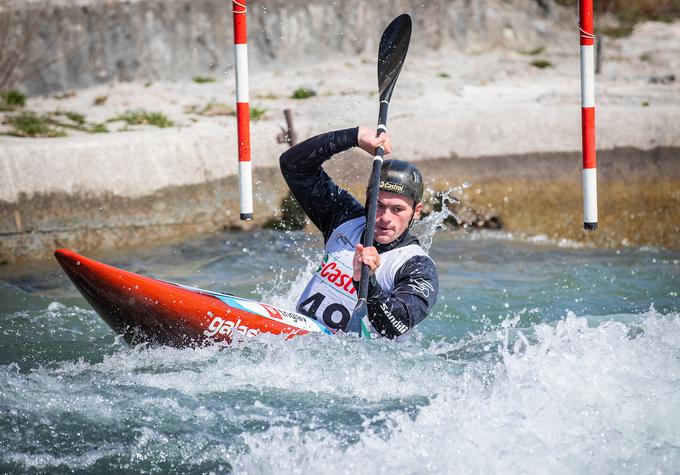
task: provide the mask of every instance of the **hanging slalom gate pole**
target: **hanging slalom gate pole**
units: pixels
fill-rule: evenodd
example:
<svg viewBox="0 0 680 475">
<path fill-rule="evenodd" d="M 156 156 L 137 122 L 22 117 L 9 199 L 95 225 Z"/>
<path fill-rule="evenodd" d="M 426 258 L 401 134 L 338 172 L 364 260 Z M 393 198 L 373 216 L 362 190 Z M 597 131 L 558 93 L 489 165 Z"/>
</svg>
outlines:
<svg viewBox="0 0 680 475">
<path fill-rule="evenodd" d="M 246 14 L 246 0 L 233 1 L 233 17 L 234 37 L 237 122 L 239 173 L 239 188 L 240 220 L 252 220 L 253 214 L 252 171 L 251 164 L 249 95 Z"/>
<path fill-rule="evenodd" d="M 593 0 L 579 0 L 580 34 L 581 95 L 582 118 L 583 190 L 584 230 L 597 230 L 598 226 L 597 205 L 597 188 L 595 130 L 595 102 L 594 79 L 595 75 L 594 68 L 595 64 L 594 55 L 594 27 Z"/>
</svg>

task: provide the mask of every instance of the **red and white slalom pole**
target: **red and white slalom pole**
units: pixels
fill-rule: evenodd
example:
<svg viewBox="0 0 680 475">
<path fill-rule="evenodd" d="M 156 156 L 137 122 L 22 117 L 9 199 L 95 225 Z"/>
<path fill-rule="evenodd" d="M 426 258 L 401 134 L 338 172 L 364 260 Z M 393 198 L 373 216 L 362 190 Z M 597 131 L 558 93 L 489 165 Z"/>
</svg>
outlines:
<svg viewBox="0 0 680 475">
<path fill-rule="evenodd" d="M 582 120 L 583 192 L 584 230 L 597 230 L 598 226 L 597 205 L 597 189 L 595 127 L 595 92 L 594 82 L 595 74 L 594 27 L 593 0 L 579 0 L 580 32 L 581 94 Z"/>
<path fill-rule="evenodd" d="M 251 162 L 249 93 L 248 74 L 247 36 L 246 19 L 246 0 L 233 1 L 233 14 L 236 84 L 236 101 L 238 137 L 239 185 L 240 220 L 252 220 L 253 213 L 252 171 Z"/>
</svg>

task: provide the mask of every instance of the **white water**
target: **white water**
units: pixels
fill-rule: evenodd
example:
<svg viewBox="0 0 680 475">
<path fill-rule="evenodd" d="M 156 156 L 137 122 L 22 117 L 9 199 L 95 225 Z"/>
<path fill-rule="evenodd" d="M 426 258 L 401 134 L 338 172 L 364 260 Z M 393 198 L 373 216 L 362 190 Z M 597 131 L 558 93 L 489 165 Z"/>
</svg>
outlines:
<svg viewBox="0 0 680 475">
<path fill-rule="evenodd" d="M 497 233 L 437 238 L 430 249 L 440 274 L 440 301 L 407 344 L 318 335 L 287 341 L 263 334 L 241 351 L 215 346 L 193 349 L 129 347 L 120 341 L 64 280 L 55 286 L 50 299 L 21 288 L 51 288 L 44 280 L 20 277 L 0 284 L 0 473 L 25 471 L 106 473 L 135 472 L 176 473 L 414 473 L 679 473 L 680 461 L 680 305 L 678 298 L 679 255 L 663 249 L 599 250 Z M 127 266 L 174 281 L 174 275 L 189 275 L 184 283 L 223 289 L 290 309 L 322 254 L 292 234 L 231 234 L 174 248 L 158 248 Z M 415 231 L 427 241 L 448 213 L 434 213 Z"/>
<path fill-rule="evenodd" d="M 399 379 L 390 378 L 383 374 L 381 362 L 370 367 L 359 367 L 356 378 L 366 382 L 370 393 L 397 397 L 412 396 L 414 386 L 432 396 L 414 418 L 402 411 L 385 412 L 364 421 L 364 431 L 357 442 L 346 449 L 343 438 L 322 429 L 304 432 L 298 427 L 287 428 L 279 427 L 246 438 L 250 453 L 238 458 L 237 468 L 249 473 L 579 473 L 673 473 L 680 469 L 680 321 L 679 315 L 662 316 L 653 310 L 642 316 L 619 316 L 625 319 L 639 320 L 637 337 L 631 338 L 630 327 L 622 323 L 608 322 L 589 329 L 586 319 L 570 316 L 555 326 L 540 325 L 535 328 L 537 341 L 509 350 L 507 334 L 498 343 L 499 362 L 470 362 L 457 374 L 418 365 Z M 379 429 L 371 428 L 378 421 Z"/>
<path fill-rule="evenodd" d="M 131 430 L 132 441 L 97 444 L 88 450 L 71 449 L 61 457 L 46 447 L 36 455 L 2 449 L 3 458 L 29 468 L 93 469 L 97 462 L 123 453 L 125 459 L 160 462 L 179 458 L 195 466 L 200 459 L 215 468 L 228 463 L 239 473 L 672 473 L 680 467 L 680 315 L 662 315 L 652 309 L 644 314 L 609 316 L 617 319 L 589 327 L 586 319 L 570 315 L 554 324 L 540 324 L 531 329 L 513 328 L 520 318 L 509 319 L 497 329 L 454 344 L 434 342 L 427 347 L 417 344 L 397 345 L 324 337 L 286 342 L 274 337 L 262 339 L 246 351 L 223 351 L 215 347 L 196 349 L 128 349 L 124 345 L 98 363 L 79 361 L 47 364 L 25 374 L 16 363 L 1 367 L 3 406 L 15 417 L 18 413 L 59 428 L 61 418 L 84 421 L 87 431 Z M 467 347 L 478 348 L 483 356 L 462 359 L 456 352 Z M 354 423 L 347 423 L 346 413 L 365 414 Z M 220 438 L 226 423 L 237 436 Z"/>
</svg>

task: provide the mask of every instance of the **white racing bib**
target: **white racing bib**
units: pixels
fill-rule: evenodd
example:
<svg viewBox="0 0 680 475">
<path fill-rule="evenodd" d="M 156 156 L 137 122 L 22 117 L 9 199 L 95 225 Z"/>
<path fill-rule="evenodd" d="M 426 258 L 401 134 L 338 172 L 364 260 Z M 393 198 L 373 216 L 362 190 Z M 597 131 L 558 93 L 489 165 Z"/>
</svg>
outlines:
<svg viewBox="0 0 680 475">
<path fill-rule="evenodd" d="M 346 327 L 358 299 L 352 280 L 355 245 L 361 241 L 361 236 L 365 228 L 365 217 L 358 217 L 342 224 L 336 228 L 326 243 L 323 260 L 304 290 L 297 304 L 297 311 L 319 321 L 332 330 L 336 330 Z M 382 290 L 389 291 L 394 288 L 394 277 L 402 265 L 413 256 L 427 255 L 418 244 L 413 244 L 396 248 L 381 254 L 381 263 L 376 272 L 376 278 Z M 375 333 L 369 322 L 365 322 L 371 332 Z"/>
</svg>

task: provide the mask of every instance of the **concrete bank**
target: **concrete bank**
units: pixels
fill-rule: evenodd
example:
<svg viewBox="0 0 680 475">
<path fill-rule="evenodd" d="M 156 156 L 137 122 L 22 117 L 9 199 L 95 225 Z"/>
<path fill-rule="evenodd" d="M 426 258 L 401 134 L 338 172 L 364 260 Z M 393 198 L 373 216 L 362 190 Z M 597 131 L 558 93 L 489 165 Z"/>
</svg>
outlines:
<svg viewBox="0 0 680 475">
<path fill-rule="evenodd" d="M 277 168 L 278 157 L 287 146 L 275 143 L 284 108 L 294 108 L 296 128 L 301 139 L 320 132 L 374 121 L 375 99 L 371 90 L 373 67 L 354 67 L 340 75 L 327 68 L 328 90 L 340 91 L 299 102 L 288 98 L 278 89 L 295 82 L 294 74 L 267 73 L 261 80 L 258 104 L 268 110 L 264 118 L 252 124 L 255 189 L 255 222 L 239 221 L 234 117 L 205 117 L 181 112 L 192 101 L 209 101 L 224 84 L 201 86 L 186 84 L 132 88 L 129 83 L 109 89 L 108 111 L 90 106 L 102 89 L 84 90 L 67 102 L 48 98 L 33 101 L 35 109 L 48 111 L 58 107 L 80 111 L 100 120 L 131 103 L 159 107 L 181 126 L 164 129 L 145 128 L 129 132 L 38 139 L 0 138 L 0 263 L 47 256 L 55 247 L 73 247 L 81 251 L 154 242 L 230 227 L 258 226 L 277 214 L 286 190 Z M 581 194 L 579 108 L 566 99 L 573 82 L 561 89 L 549 86 L 559 71 L 538 79 L 535 87 L 526 91 L 522 79 L 450 90 L 447 82 L 405 72 L 390 124 L 396 157 L 418 161 L 438 191 L 469 181 L 473 186 L 462 198 L 466 204 L 481 212 L 494 211 L 508 231 L 590 241 L 598 245 L 643 244 L 678 247 L 678 162 L 680 138 L 675 125 L 680 121 L 677 86 L 646 87 L 642 100 L 655 101 L 648 107 L 637 104 L 610 104 L 598 113 L 600 156 L 599 166 L 601 231 L 588 236 L 581 234 Z M 347 154 L 328 163 L 329 170 L 361 197 L 371 164 L 366 154 Z M 340 84 L 347 84 L 351 73 L 367 88 L 346 92 Z M 608 84 L 609 97 L 625 97 L 624 85 Z M 119 104 L 115 90 L 127 90 Z M 302 77 L 315 77 L 317 69 L 310 69 Z"/>
<path fill-rule="evenodd" d="M 203 125 L 186 132 L 181 129 L 165 130 L 151 133 L 137 132 L 101 136 L 28 141 L 12 140 L 0 147 L 0 262 L 10 262 L 29 257 L 44 256 L 54 248 L 64 246 L 88 249 L 133 245 L 231 226 L 246 227 L 261 224 L 272 212 L 283 192 L 283 185 L 270 166 L 258 170 L 257 179 L 267 185 L 259 187 L 256 203 L 256 221 L 247 224 L 238 220 L 238 189 L 236 161 L 225 159 L 227 149 L 235 149 L 234 137 L 226 136 L 223 129 Z"/>
<path fill-rule="evenodd" d="M 42 191 L 31 194 L 20 193 L 15 201 L 0 201 L 0 262 L 6 263 L 36 257 L 47 257 L 56 247 L 72 247 L 82 251 L 152 243 L 232 227 L 248 229 L 280 214 L 279 206 L 287 190 L 276 167 L 256 167 L 255 179 L 257 184 L 255 219 L 252 223 L 238 220 L 238 192 L 236 176 L 229 173 L 224 160 L 204 158 L 222 155 L 191 156 L 197 149 L 185 144 L 180 145 L 166 138 L 157 142 L 157 161 L 150 163 L 135 158 L 133 140 L 124 144 L 131 153 L 121 153 L 119 163 L 100 163 L 93 152 L 79 158 L 76 150 L 50 157 L 58 168 L 45 163 L 41 171 L 63 187 L 45 185 Z M 567 239 L 602 246 L 649 245 L 680 248 L 680 148 L 658 148 L 646 151 L 628 148 L 600 151 L 600 232 L 587 234 L 582 231 L 580 175 L 580 157 L 578 153 L 538 153 L 520 156 L 427 159 L 418 163 L 433 189 L 440 192 L 470 181 L 471 187 L 457 194 L 464 205 L 487 217 L 497 216 L 505 231 L 527 235 L 544 235 L 554 240 Z M 341 185 L 362 197 L 370 162 L 359 152 L 350 152 L 328 163 L 327 169 Z"/>
<path fill-rule="evenodd" d="M 645 151 L 632 148 L 620 148 L 599 151 L 598 183 L 599 203 L 599 231 L 586 233 L 583 229 L 580 152 L 535 153 L 520 155 L 430 159 L 418 162 L 419 167 L 425 176 L 430 178 L 431 188 L 436 191 L 444 191 L 467 182 L 471 186 L 453 195 L 460 199 L 464 208 L 469 208 L 484 219 L 496 217 L 504 230 L 518 236 L 544 236 L 557 243 L 566 240 L 600 247 L 655 246 L 680 249 L 680 148 L 661 147 Z M 366 185 L 356 181 L 355 177 L 367 169 L 352 169 L 332 161 L 327 168 L 332 175 L 357 196 L 361 196 Z"/>
<path fill-rule="evenodd" d="M 461 198 L 480 213 L 490 210 L 499 215 L 507 231 L 589 241 L 608 246 L 647 244 L 678 247 L 678 150 L 680 146 L 680 81 L 658 79 L 680 76 L 680 23 L 641 25 L 630 38 L 607 43 L 611 58 L 596 83 L 601 231 L 586 236 L 581 233 L 580 117 L 577 45 L 570 41 L 548 45 L 539 57 L 552 66 L 540 69 L 532 65 L 535 55 L 507 48 L 480 54 L 463 54 L 444 41 L 442 48 L 429 50 L 420 43 L 408 57 L 390 106 L 390 124 L 395 157 L 418 161 L 437 190 L 470 181 L 473 185 Z M 158 241 L 227 227 L 258 226 L 275 215 L 286 190 L 275 165 L 285 146 L 275 142 L 284 109 L 293 109 L 299 139 L 337 128 L 376 123 L 377 103 L 374 54 L 359 54 L 339 55 L 323 61 L 306 58 L 287 68 L 273 64 L 254 69 L 251 78 L 251 105 L 264 111 L 262 118 L 252 123 L 256 221 L 245 224 L 238 220 L 235 121 L 228 111 L 220 116 L 209 116 L 200 112 L 216 105 L 225 110 L 233 103 L 234 87 L 231 78 L 200 84 L 191 80 L 114 82 L 75 91 L 68 95 L 31 97 L 25 108 L 39 114 L 70 111 L 85 116 L 88 122 L 108 125 L 110 133 L 93 135 L 68 130 L 69 137 L 24 139 L 0 135 L 0 263 L 48 255 L 54 247 L 67 246 L 83 251 Z M 368 174 L 368 156 L 349 153 L 328 163 L 331 172 L 360 195 Z M 114 118 L 132 109 L 163 113 L 177 125 L 166 129 L 125 125 Z M 505 2 L 449 2 L 467 8 L 505 8 Z M 317 95 L 303 101 L 291 98 L 292 92 L 301 87 L 313 89 Z M 127 8 L 149 3 L 141 2 L 103 2 Z M 427 30 L 421 20 L 418 38 L 422 42 Z M 4 120 L 0 132 L 12 133 Z M 542 17 L 531 28 L 538 28 L 546 18 Z"/>
</svg>

